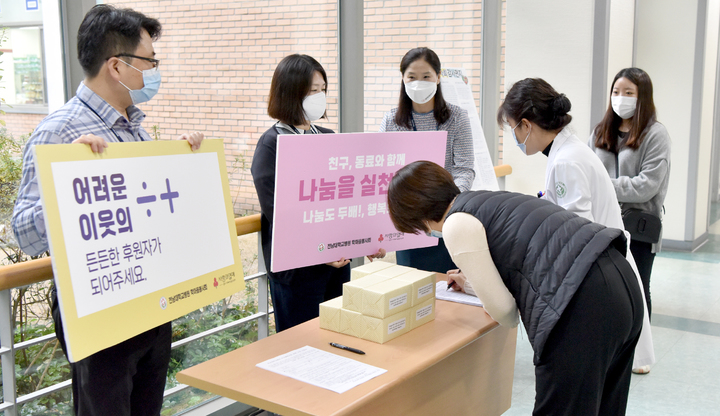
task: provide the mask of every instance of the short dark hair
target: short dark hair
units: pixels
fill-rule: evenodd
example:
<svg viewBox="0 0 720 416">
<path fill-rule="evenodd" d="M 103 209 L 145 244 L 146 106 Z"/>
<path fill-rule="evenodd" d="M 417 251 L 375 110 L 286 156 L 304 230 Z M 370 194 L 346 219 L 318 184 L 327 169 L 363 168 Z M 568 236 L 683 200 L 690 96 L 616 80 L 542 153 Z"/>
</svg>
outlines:
<svg viewBox="0 0 720 416">
<path fill-rule="evenodd" d="M 292 126 L 305 124 L 306 120 L 303 104 L 303 100 L 311 90 L 313 77 L 316 71 L 321 74 L 326 85 L 325 92 L 327 92 L 327 75 L 321 64 L 313 58 L 307 55 L 293 54 L 282 59 L 276 68 L 272 78 L 268 103 L 268 115 L 273 118 Z"/>
<path fill-rule="evenodd" d="M 406 233 L 418 234 L 428 228 L 424 221 L 431 220 L 437 222 L 441 221 L 447 209 L 457 195 L 461 192 L 454 182 L 452 175 L 442 167 L 432 162 L 426 161 L 417 161 L 407 165 L 396 172 L 392 179 L 388 189 L 388 206 L 391 219 L 397 230 Z"/>
<path fill-rule="evenodd" d="M 148 17 L 143 14 L 128 8 L 119 9 L 109 5 L 100 4 L 93 7 L 85 16 L 78 30 L 77 46 L 78 52 L 78 58 L 86 77 L 91 78 L 95 77 L 106 60 L 121 53 L 134 54 L 140 42 L 142 29 L 145 29 L 153 41 L 157 40 L 161 35 L 162 27 L 158 20 Z"/>
<path fill-rule="evenodd" d="M 437 53 L 426 47 L 413 48 L 405 54 L 401 61 L 400 67 L 400 71 L 403 76 L 409 65 L 418 60 L 422 59 L 430 65 L 440 78 L 441 72 L 441 63 Z M 398 109 L 395 115 L 395 123 L 408 129 L 412 128 L 411 124 L 412 110 L 412 101 L 405 91 L 404 81 L 401 80 L 399 104 Z M 434 117 L 438 125 L 445 123 L 450 117 L 450 111 L 447 103 L 444 99 L 442 92 L 441 84 L 438 84 L 436 93 L 434 97 L 434 107 L 433 111 Z"/>
<path fill-rule="evenodd" d="M 539 78 L 527 78 L 515 83 L 507 93 L 505 99 L 498 109 L 497 116 L 497 123 L 502 126 L 511 117 L 517 124 L 524 118 L 536 124 L 542 129 L 552 131 L 562 129 L 570 123 L 573 117 L 568 114 L 571 108 L 571 101 L 563 94 L 559 93 L 547 82 Z"/>
<path fill-rule="evenodd" d="M 623 69 L 617 73 L 611 85 L 610 92 L 609 104 L 603 119 L 595 128 L 595 146 L 615 153 L 617 144 L 619 130 L 622 120 L 614 111 L 612 107 L 612 91 L 618 79 L 625 78 L 637 86 L 638 91 L 636 109 L 632 121 L 626 146 L 632 149 L 638 149 L 644 139 L 647 127 L 657 121 L 656 110 L 654 105 L 652 81 L 647 73 L 639 68 L 632 67 Z"/>
</svg>

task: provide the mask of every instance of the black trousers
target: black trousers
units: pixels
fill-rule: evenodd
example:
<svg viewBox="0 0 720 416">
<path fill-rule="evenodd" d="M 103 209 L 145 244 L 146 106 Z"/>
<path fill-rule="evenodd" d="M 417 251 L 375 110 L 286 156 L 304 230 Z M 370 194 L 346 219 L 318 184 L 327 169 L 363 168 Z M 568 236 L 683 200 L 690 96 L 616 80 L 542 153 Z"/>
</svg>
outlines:
<svg viewBox="0 0 720 416">
<path fill-rule="evenodd" d="M 171 323 L 166 323 L 104 350 L 71 364 L 73 401 L 76 416 L 106 415 L 111 416 L 160 416 L 170 357 L 171 343 Z M 57 337 L 64 352 L 67 353 L 62 322 L 54 288 L 52 294 L 52 312 Z"/>
<path fill-rule="evenodd" d="M 443 239 L 440 238 L 437 246 L 405 250 L 396 251 L 396 264 L 416 268 L 420 270 L 429 271 L 440 273 L 446 273 L 448 270 L 457 269 L 457 268 L 448 252 Z"/>
<path fill-rule="evenodd" d="M 342 268 L 333 270 L 329 273 L 322 273 L 312 276 L 295 276 L 288 284 L 269 277 L 271 295 L 274 311 L 275 323 L 277 332 L 285 330 L 319 316 L 319 304 L 342 295 L 342 285 L 350 280 L 349 264 Z"/>
<path fill-rule="evenodd" d="M 612 248 L 602 253 L 593 265 L 553 329 L 536 364 L 536 399 L 533 415 L 565 415 L 569 416 L 598 415 L 625 415 L 634 352 L 641 330 L 643 314 L 642 294 L 633 271 L 623 256 L 616 249 Z"/>
<path fill-rule="evenodd" d="M 656 253 L 652 253 L 652 243 L 640 242 L 631 240 L 630 249 L 636 263 L 640 277 L 644 287 L 644 294 L 646 301 L 649 315 L 651 315 L 652 309 L 650 291 L 650 281 L 651 273 Z"/>
</svg>

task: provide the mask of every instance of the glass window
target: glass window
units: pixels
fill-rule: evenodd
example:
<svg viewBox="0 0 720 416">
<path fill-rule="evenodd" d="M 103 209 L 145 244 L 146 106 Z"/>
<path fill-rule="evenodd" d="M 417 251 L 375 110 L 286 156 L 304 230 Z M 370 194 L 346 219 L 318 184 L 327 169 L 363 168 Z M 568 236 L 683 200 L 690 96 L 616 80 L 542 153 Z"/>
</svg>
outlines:
<svg viewBox="0 0 720 416">
<path fill-rule="evenodd" d="M 400 63 L 406 52 L 417 47 L 429 47 L 439 56 L 443 68 L 462 68 L 470 83 L 475 102 L 479 104 L 481 73 L 481 16 L 482 2 L 475 0 L 407 0 L 402 2 L 402 6 L 390 7 L 398 2 L 365 0 L 364 5 L 364 54 L 365 88 L 364 92 L 365 108 L 365 131 L 378 131 L 384 114 L 398 105 L 401 82 Z"/>
<path fill-rule="evenodd" d="M 41 1 L 24 1 L 3 1 L 0 7 L 0 69 L 0 98 L 9 106 L 4 106 L 4 110 L 14 112 L 24 112 L 47 108 L 47 96 L 46 79 L 44 67 L 43 14 Z"/>
<path fill-rule="evenodd" d="M 0 97 L 4 99 L 6 104 L 12 105 L 47 105 L 46 90 L 44 83 L 43 56 L 43 38 L 42 27 L 36 26 L 5 28 L 4 41 L 0 47 L 3 53 L 1 58 L 0 69 L 2 69 L 2 79 L 0 83 Z"/>
<path fill-rule="evenodd" d="M 338 49 L 337 30 L 338 0 L 299 1 L 295 0 L 224 2 L 209 3 L 202 0 L 187 0 L 180 6 L 167 7 L 143 0 L 109 0 L 104 3 L 135 9 L 159 20 L 163 26 L 163 35 L 153 46 L 162 64 L 163 82 L 157 97 L 140 107 L 147 115 L 144 125 L 148 131 L 156 131 L 161 139 L 170 139 L 188 131 L 203 131 L 206 138 L 223 138 L 236 215 L 259 212 L 260 208 L 250 174 L 250 165 L 258 138 L 275 123 L 267 114 L 267 103 L 271 80 L 277 64 L 286 56 L 295 53 L 311 55 L 324 67 L 328 78 L 327 119 L 318 120 L 317 125 L 338 131 Z"/>
</svg>

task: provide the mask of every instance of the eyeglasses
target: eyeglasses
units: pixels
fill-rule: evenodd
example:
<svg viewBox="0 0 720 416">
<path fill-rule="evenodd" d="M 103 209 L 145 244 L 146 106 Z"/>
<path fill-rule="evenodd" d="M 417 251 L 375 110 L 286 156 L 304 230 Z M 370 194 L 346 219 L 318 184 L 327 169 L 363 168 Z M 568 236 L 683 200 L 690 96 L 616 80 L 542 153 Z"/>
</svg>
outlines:
<svg viewBox="0 0 720 416">
<path fill-rule="evenodd" d="M 132 54 L 122 53 L 114 56 L 112 56 L 117 58 L 122 57 L 129 57 L 138 59 L 146 61 L 151 63 L 155 69 L 159 68 L 160 60 L 139 56 L 134 55 Z"/>
</svg>

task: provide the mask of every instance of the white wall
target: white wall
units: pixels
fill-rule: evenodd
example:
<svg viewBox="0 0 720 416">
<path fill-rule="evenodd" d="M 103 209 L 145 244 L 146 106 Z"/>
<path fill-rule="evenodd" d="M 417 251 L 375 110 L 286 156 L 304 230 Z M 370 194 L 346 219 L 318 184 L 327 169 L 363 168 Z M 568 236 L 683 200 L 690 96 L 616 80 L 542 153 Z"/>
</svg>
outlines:
<svg viewBox="0 0 720 416">
<path fill-rule="evenodd" d="M 698 239 L 708 228 L 708 215 L 710 195 L 710 180 L 712 156 L 713 123 L 715 98 L 717 91 L 716 81 L 718 54 L 718 40 L 720 28 L 720 0 L 709 0 L 707 12 L 703 82 L 702 109 L 700 132 L 700 142 L 698 166 L 698 175 L 695 225 L 693 238 Z"/>
<path fill-rule="evenodd" d="M 9 0 L 11 1 L 4 0 L 0 8 L 0 23 L 4 24 L 11 23 L 36 23 L 41 21 L 44 8 L 44 1 L 40 0 L 38 2 L 38 10 L 26 10 L 26 0 Z"/>
<path fill-rule="evenodd" d="M 61 107 L 65 102 L 65 76 L 64 71 L 62 33 L 60 22 L 59 0 L 44 0 L 43 5 L 43 28 L 45 51 L 46 83 L 48 96 L 48 112 L 51 113 Z"/>
<path fill-rule="evenodd" d="M 616 74 L 622 69 L 627 68 L 632 66 L 634 36 L 635 6 L 635 0 L 611 0 L 611 7 L 610 11 L 608 57 L 607 102 L 609 106 L 610 99 L 610 93 L 612 86 L 612 82 Z"/>
<path fill-rule="evenodd" d="M 663 239 L 685 241 L 685 227 L 687 197 L 691 117 L 693 82 L 693 73 L 695 58 L 695 42 L 697 11 L 697 0 L 637 0 L 636 65 L 646 71 L 652 80 L 654 89 L 654 97 L 658 118 L 668 130 L 672 143 L 670 184 L 665 202 L 666 213 L 663 225 Z"/>
<path fill-rule="evenodd" d="M 572 0 L 541 1 L 533 0 L 512 0 L 507 2 L 505 57 L 505 84 L 506 92 L 516 81 L 529 77 L 539 77 L 545 79 L 558 91 L 566 94 L 572 104 L 571 114 L 574 118 L 571 124 L 579 138 L 586 140 L 590 131 L 590 105 L 593 29 L 593 2 Z M 547 158 L 540 153 L 527 157 L 516 146 L 509 131 L 504 133 L 503 152 L 504 163 L 512 165 L 513 173 L 507 177 L 505 190 L 533 194 L 544 189 L 544 181 Z"/>
<path fill-rule="evenodd" d="M 621 69 L 635 65 L 647 71 L 653 81 L 655 102 L 659 121 L 668 129 L 672 143 L 670 184 L 665 204 L 666 210 L 663 238 L 679 248 L 688 248 L 701 242 L 707 228 L 715 95 L 720 33 L 720 0 L 608 0 L 610 4 L 607 46 L 607 95 L 615 74 Z M 551 2 L 531 0 L 509 0 L 507 4 L 505 84 L 508 90 L 514 82 L 527 77 L 542 77 L 572 101 L 573 129 L 579 138 L 586 140 L 592 128 L 590 124 L 590 105 L 593 73 L 597 74 L 605 68 L 593 67 L 593 23 L 604 19 L 594 16 L 596 0 L 560 0 Z M 513 174 L 506 178 L 506 189 L 530 195 L 544 189 L 546 158 L 541 154 L 527 157 L 516 148 L 510 133 L 506 131 L 504 138 L 504 162 L 513 166 Z M 707 3 L 707 10 L 698 26 L 698 13 Z"/>
</svg>

